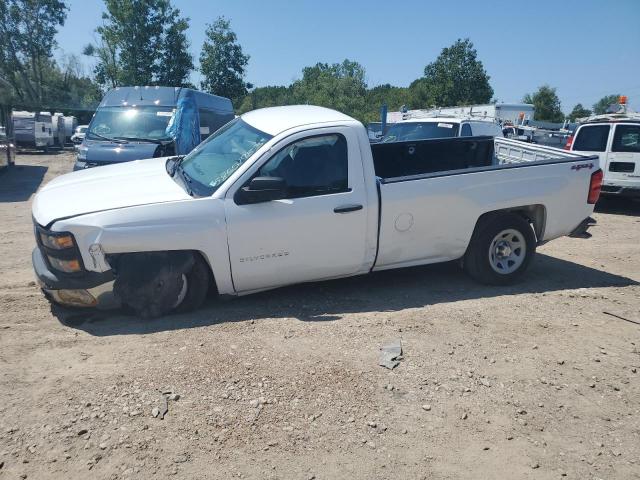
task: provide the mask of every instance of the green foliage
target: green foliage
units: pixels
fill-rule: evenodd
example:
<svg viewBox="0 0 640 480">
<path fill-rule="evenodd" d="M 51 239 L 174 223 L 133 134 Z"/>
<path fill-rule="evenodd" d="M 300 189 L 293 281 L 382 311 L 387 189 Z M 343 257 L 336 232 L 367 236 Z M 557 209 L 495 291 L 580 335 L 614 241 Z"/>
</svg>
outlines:
<svg viewBox="0 0 640 480">
<path fill-rule="evenodd" d="M 603 97 L 599 100 L 593 105 L 593 113 L 597 115 L 605 114 L 608 107 L 612 104 L 617 104 L 619 100 L 620 94 L 612 94 Z"/>
<path fill-rule="evenodd" d="M 63 1 L 57 0 L 0 0 L 0 94 L 2 102 L 19 104 L 24 107 L 37 110 L 45 105 L 53 95 L 56 89 L 53 80 L 48 73 L 56 66 L 50 58 L 56 44 L 55 37 L 58 27 L 63 25 L 66 18 L 67 7 Z"/>
<path fill-rule="evenodd" d="M 582 104 L 578 103 L 573 109 L 569 115 L 569 117 L 570 121 L 574 122 L 576 119 L 581 118 L 587 117 L 592 114 L 591 110 L 584 108 Z"/>
<path fill-rule="evenodd" d="M 288 105 L 294 103 L 292 88 L 283 86 L 268 86 L 255 88 L 244 97 L 241 102 L 236 108 L 238 115 L 254 109 L 276 106 Z"/>
<path fill-rule="evenodd" d="M 414 101 L 423 108 L 430 106 L 449 106 L 466 105 L 490 102 L 494 92 L 489 82 L 490 78 L 487 74 L 481 61 L 477 60 L 477 52 L 473 47 L 473 43 L 468 39 L 458 39 L 451 47 L 444 48 L 436 60 L 425 67 L 424 76 L 411 84 L 410 89 Z"/>
<path fill-rule="evenodd" d="M 346 59 L 341 63 L 330 64 L 319 63 L 314 66 L 303 68 L 303 77 L 292 84 L 292 92 L 294 103 L 317 105 L 335 109 L 361 119 L 366 111 L 366 95 L 365 70 L 360 64 Z"/>
<path fill-rule="evenodd" d="M 104 24 L 96 29 L 99 36 L 99 44 L 86 46 L 83 54 L 95 57 L 98 62 L 94 71 L 97 82 L 108 88 L 123 85 L 158 85 L 181 86 L 186 84 L 188 76 L 193 69 L 193 60 L 188 50 L 189 44 L 185 33 L 188 28 L 188 18 L 180 18 L 180 11 L 172 6 L 169 0 L 105 0 L 106 11 L 102 16 Z"/>
<path fill-rule="evenodd" d="M 200 70 L 203 76 L 200 86 L 204 90 L 210 93 L 230 98 L 237 101 L 247 93 L 247 85 L 244 80 L 245 72 L 249 59 L 248 55 L 243 54 L 242 48 L 237 41 L 237 37 L 230 27 L 230 21 L 220 16 L 214 23 L 208 26 L 205 39 L 200 56 Z"/>
<path fill-rule="evenodd" d="M 524 96 L 522 101 L 525 103 L 533 104 L 535 108 L 535 120 L 554 122 L 563 122 L 565 117 L 561 109 L 561 103 L 556 93 L 556 89 L 552 88 L 548 85 L 543 85 L 533 94 L 527 94 Z"/>
<path fill-rule="evenodd" d="M 368 90 L 366 96 L 366 103 L 368 107 L 364 119 L 365 122 L 380 121 L 380 109 L 382 105 L 387 105 L 389 111 L 399 111 L 402 106 L 408 106 L 412 104 L 413 99 L 408 88 L 393 86 L 389 84 L 379 85 Z"/>
</svg>

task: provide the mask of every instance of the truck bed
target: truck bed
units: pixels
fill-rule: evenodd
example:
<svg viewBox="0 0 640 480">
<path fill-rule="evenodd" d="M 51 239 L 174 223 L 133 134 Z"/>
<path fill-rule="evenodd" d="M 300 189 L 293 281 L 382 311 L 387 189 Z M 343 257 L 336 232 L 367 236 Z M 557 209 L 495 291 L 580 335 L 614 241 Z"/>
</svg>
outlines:
<svg viewBox="0 0 640 480">
<path fill-rule="evenodd" d="M 375 172 L 378 178 L 381 201 L 379 251 L 375 269 L 384 269 L 454 260 L 464 255 L 477 220 L 486 212 L 508 209 L 526 209 L 540 219 L 541 225 L 535 230 L 539 243 L 568 234 L 591 214 L 593 206 L 586 203 L 591 174 L 598 169 L 598 157 L 576 154 L 558 149 L 528 144 L 509 139 L 486 137 L 470 137 L 372 145 Z"/>
<path fill-rule="evenodd" d="M 466 137 L 372 144 L 371 147 L 376 175 L 385 182 L 408 180 L 412 177 L 434 174 L 453 173 L 461 170 L 476 171 L 516 166 L 547 163 L 568 162 L 586 159 L 584 155 L 555 148 L 529 144 L 515 140 L 484 136 L 480 137 Z"/>
</svg>

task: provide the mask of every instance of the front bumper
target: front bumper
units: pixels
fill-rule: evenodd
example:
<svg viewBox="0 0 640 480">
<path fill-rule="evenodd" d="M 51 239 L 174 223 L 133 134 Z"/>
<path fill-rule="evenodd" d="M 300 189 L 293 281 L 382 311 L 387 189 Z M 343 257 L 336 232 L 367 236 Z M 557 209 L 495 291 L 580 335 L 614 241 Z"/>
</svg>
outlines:
<svg viewBox="0 0 640 480">
<path fill-rule="evenodd" d="M 113 294 L 113 285 L 115 278 L 112 271 L 102 272 L 95 272 L 85 271 L 80 274 L 67 275 L 54 272 L 49 268 L 39 248 L 35 248 L 32 253 L 32 262 L 38 283 L 47 296 L 53 301 L 62 305 L 73 307 L 94 307 L 100 309 L 119 308 L 120 300 Z"/>
</svg>

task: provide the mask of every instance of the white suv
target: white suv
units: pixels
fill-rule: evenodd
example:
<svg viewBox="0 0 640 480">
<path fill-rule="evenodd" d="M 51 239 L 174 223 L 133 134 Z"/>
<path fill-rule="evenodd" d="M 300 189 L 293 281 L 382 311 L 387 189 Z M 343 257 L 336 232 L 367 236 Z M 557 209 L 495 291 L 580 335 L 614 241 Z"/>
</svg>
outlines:
<svg viewBox="0 0 640 480">
<path fill-rule="evenodd" d="M 497 123 L 487 120 L 450 117 L 427 117 L 425 118 L 410 118 L 394 124 L 389 128 L 386 134 L 381 140 L 382 143 L 456 137 L 483 136 L 504 137 L 501 127 Z"/>
<path fill-rule="evenodd" d="M 623 116 L 611 115 L 603 115 L 599 117 L 594 117 L 578 127 L 574 136 L 569 138 L 565 149 L 590 154 L 598 155 L 600 159 L 600 166 L 604 172 L 603 186 L 601 191 L 603 195 L 611 195 L 640 198 L 640 115 L 627 114 Z"/>
</svg>

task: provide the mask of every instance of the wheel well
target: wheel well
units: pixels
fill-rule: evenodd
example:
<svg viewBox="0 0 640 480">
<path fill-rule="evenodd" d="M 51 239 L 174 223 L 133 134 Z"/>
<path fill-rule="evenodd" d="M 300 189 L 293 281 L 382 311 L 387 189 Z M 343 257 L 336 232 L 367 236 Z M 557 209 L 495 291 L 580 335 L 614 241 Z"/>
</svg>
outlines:
<svg viewBox="0 0 640 480">
<path fill-rule="evenodd" d="M 218 291 L 216 281 L 210 264 L 207 257 L 203 252 L 196 250 L 170 250 L 164 252 L 169 253 L 187 252 L 200 258 L 206 266 L 208 271 L 209 277 L 210 287 L 217 295 Z M 118 263 L 119 259 L 125 252 L 118 254 L 112 254 L 106 255 L 107 261 L 112 267 L 117 276 Z M 136 252 L 126 253 L 128 255 L 156 253 L 162 253 L 155 250 L 155 252 Z"/>
<path fill-rule="evenodd" d="M 480 216 L 477 221 L 474 230 L 474 235 L 478 228 L 478 227 L 488 219 L 506 213 L 514 213 L 522 217 L 529 222 L 533 229 L 538 243 L 541 243 L 543 237 L 546 219 L 546 208 L 542 205 L 537 204 L 535 205 L 529 205 L 513 207 L 487 212 Z"/>
</svg>

